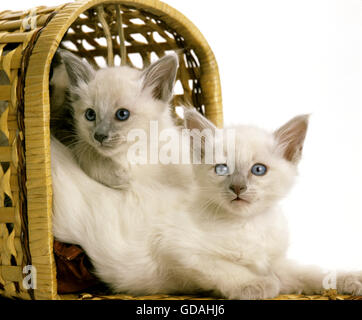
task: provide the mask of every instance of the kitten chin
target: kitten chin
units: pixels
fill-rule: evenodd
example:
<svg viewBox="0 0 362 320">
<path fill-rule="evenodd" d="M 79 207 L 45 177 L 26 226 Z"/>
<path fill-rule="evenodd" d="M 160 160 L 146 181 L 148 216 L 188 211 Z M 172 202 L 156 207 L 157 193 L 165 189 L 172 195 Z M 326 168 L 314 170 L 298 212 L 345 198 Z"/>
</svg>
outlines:
<svg viewBox="0 0 362 320">
<path fill-rule="evenodd" d="M 121 153 L 123 153 L 127 151 L 128 143 L 127 145 L 126 141 L 121 141 L 116 144 L 102 145 L 97 145 L 93 144 L 93 148 L 94 148 L 96 153 L 97 152 L 102 156 L 111 158 L 115 157 Z"/>
</svg>

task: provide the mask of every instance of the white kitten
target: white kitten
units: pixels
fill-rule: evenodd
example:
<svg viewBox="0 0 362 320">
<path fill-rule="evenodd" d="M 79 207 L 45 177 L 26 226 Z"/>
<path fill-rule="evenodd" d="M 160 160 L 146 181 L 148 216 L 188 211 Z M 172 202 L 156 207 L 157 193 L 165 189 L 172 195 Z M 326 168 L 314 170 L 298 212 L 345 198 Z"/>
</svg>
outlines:
<svg viewBox="0 0 362 320">
<path fill-rule="evenodd" d="M 134 129 L 143 130 L 147 135 L 150 130 L 150 121 L 157 121 L 160 132 L 166 128 L 175 128 L 170 112 L 169 102 L 172 96 L 172 92 L 178 67 L 178 60 L 176 55 L 167 55 L 151 65 L 143 71 L 127 67 L 117 67 L 101 69 L 96 71 L 87 63 L 69 52 L 62 50 L 60 52 L 70 83 L 69 90 L 71 100 L 70 104 L 73 111 L 75 136 L 76 142 L 70 146 L 81 168 L 92 178 L 112 188 L 123 189 L 129 186 L 130 181 L 134 174 L 127 158 L 127 151 L 133 142 L 127 141 L 128 134 Z M 158 152 L 158 150 L 148 150 L 152 152 Z"/>
<path fill-rule="evenodd" d="M 149 133 L 150 120 L 157 121 L 159 131 L 166 129 L 180 138 L 180 128 L 175 127 L 169 113 L 168 101 L 171 96 L 174 77 L 177 67 L 177 60 L 175 56 L 166 56 L 142 72 L 128 68 L 114 68 L 98 71 L 91 81 L 86 82 L 80 81 L 72 90 L 75 97 L 74 114 L 80 142 L 72 151 L 53 138 L 51 142 L 52 152 L 53 201 L 53 228 L 55 237 L 61 241 L 81 245 L 92 261 L 98 276 L 105 282 L 117 290 L 127 290 L 131 287 L 134 293 L 140 293 L 148 290 L 160 290 L 161 287 L 153 284 L 164 281 L 157 276 L 156 265 L 151 256 L 149 238 L 153 219 L 172 210 L 180 211 L 190 197 L 189 193 L 193 185 L 191 165 L 141 164 L 134 163 L 128 156 L 128 148 L 133 144 L 123 139 L 132 129 L 141 129 L 147 136 L 146 151 L 159 154 L 163 144 L 151 145 Z M 121 123 L 114 118 L 119 106 L 126 106 L 130 112 L 129 118 Z M 104 129 L 108 131 L 111 147 L 94 139 L 94 134 Z M 99 121 L 89 121 L 84 116 L 91 105 Z M 125 185 L 127 181 L 127 188 L 118 189 L 121 183 Z M 84 171 L 78 166 L 77 161 L 82 165 Z M 105 87 L 111 80 L 113 84 Z M 69 71 L 70 79 L 74 76 Z M 85 149 L 79 153 L 80 147 Z M 118 174 L 122 168 L 122 175 Z M 94 106 L 92 101 L 97 101 Z M 100 183 L 91 178 L 96 178 Z M 109 128 L 105 128 L 108 122 Z"/>
<path fill-rule="evenodd" d="M 288 229 L 286 220 L 277 203 L 290 189 L 294 181 L 308 125 L 308 116 L 300 116 L 293 119 L 272 134 L 257 128 L 246 126 L 236 127 L 235 159 L 230 157 L 225 150 L 225 158 L 221 163 L 210 165 L 205 164 L 194 167 L 199 185 L 198 206 L 194 206 L 186 218 L 177 214 L 168 220 L 168 225 L 159 230 L 158 248 L 177 272 L 178 278 L 205 290 L 211 290 L 218 295 L 234 299 L 257 299 L 272 298 L 281 293 L 322 293 L 325 275 L 319 268 L 311 266 L 301 266 L 285 258 L 288 245 Z M 346 274 L 340 273 L 337 282 L 338 292 L 348 294 L 362 294 L 362 273 Z M 188 111 L 185 115 L 187 126 L 191 129 L 216 129 L 210 122 L 194 111 Z M 227 173 L 228 164 L 235 161 L 235 171 Z"/>
</svg>

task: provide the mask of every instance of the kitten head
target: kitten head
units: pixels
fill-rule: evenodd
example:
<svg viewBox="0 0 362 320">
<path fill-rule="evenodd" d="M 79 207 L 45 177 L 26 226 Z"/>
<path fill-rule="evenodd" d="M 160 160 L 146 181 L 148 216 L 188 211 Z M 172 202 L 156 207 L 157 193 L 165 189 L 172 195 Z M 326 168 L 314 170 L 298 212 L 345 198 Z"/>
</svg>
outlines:
<svg viewBox="0 0 362 320">
<path fill-rule="evenodd" d="M 62 56 L 70 81 L 70 91 L 74 115 L 75 129 L 78 141 L 91 146 L 101 154 L 105 156 L 111 156 L 123 151 L 128 147 L 127 136 L 130 130 L 141 129 L 148 133 L 150 121 L 158 121 L 159 127 L 166 126 L 171 126 L 171 119 L 168 106 L 170 101 L 178 67 L 178 59 L 176 55 L 167 55 L 151 65 L 143 71 L 125 66 L 101 69 L 96 71 L 87 63 L 67 51 L 63 51 Z"/>
<path fill-rule="evenodd" d="M 194 166 L 201 193 L 201 198 L 205 203 L 206 210 L 214 210 L 215 214 L 224 212 L 244 217 L 249 217 L 264 212 L 284 196 L 291 188 L 297 173 L 297 165 L 300 159 L 308 124 L 308 115 L 302 115 L 294 118 L 274 132 L 270 133 L 255 127 L 247 126 L 239 126 L 232 128 L 224 129 L 222 141 L 213 140 L 213 144 L 223 143 L 223 154 L 217 163 L 196 165 Z M 187 111 L 185 115 L 186 125 L 189 129 L 201 129 L 208 128 L 215 131 L 214 125 L 195 111 Z M 226 148 L 228 139 L 227 130 L 234 130 L 235 147 L 233 152 Z M 207 147 L 204 143 L 203 148 Z"/>
</svg>

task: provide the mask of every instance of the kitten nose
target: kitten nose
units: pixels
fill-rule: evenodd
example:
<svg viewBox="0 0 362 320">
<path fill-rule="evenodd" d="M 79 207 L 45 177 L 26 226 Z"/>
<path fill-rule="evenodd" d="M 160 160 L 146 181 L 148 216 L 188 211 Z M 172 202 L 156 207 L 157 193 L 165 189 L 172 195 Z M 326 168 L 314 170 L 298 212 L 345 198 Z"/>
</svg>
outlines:
<svg viewBox="0 0 362 320">
<path fill-rule="evenodd" d="M 244 193 L 247 189 L 246 185 L 242 184 L 244 185 L 230 185 L 230 190 L 232 190 L 237 196 L 242 193 Z"/>
<path fill-rule="evenodd" d="M 108 135 L 96 133 L 95 132 L 94 137 L 95 139 L 101 143 L 106 139 L 108 138 Z"/>
</svg>

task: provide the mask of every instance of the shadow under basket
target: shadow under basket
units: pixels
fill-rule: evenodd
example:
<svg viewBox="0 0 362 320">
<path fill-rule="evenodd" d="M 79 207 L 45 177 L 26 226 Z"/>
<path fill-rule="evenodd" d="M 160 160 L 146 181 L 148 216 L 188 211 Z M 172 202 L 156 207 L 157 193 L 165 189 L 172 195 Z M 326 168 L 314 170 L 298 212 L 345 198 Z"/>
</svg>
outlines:
<svg viewBox="0 0 362 320">
<path fill-rule="evenodd" d="M 193 106 L 219 127 L 223 125 L 220 82 L 217 64 L 211 49 L 198 29 L 184 16 L 169 6 L 157 0 L 132 0 L 126 1 L 83 0 L 54 7 L 39 7 L 24 11 L 0 11 L 0 296 L 25 299 L 205 299 L 205 297 L 165 296 L 133 297 L 126 295 L 106 295 L 102 293 L 58 294 L 57 285 L 57 270 L 53 252 L 52 217 L 52 187 L 50 163 L 50 147 L 49 76 L 52 59 L 58 47 L 65 48 L 86 59 L 95 67 L 126 65 L 142 68 L 169 52 L 176 51 L 181 59 L 172 104 L 175 111 L 179 105 L 188 104 Z M 314 296 L 309 299 L 352 298 L 337 296 L 332 292 L 324 296 Z M 281 298 L 302 298 L 299 296 L 282 296 Z"/>
</svg>

